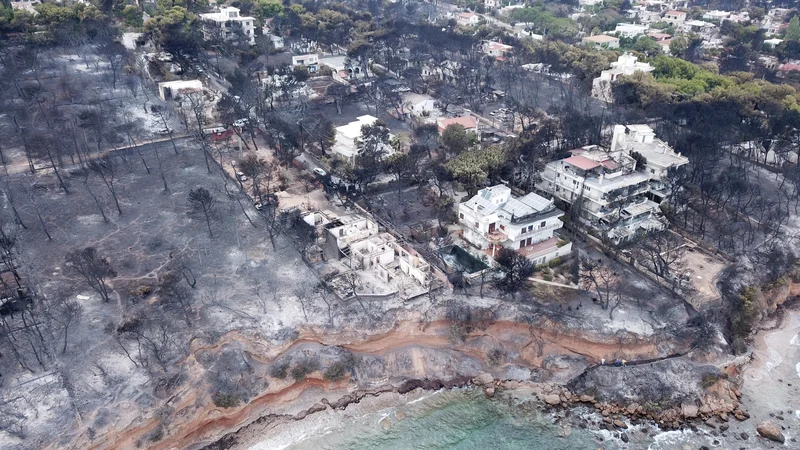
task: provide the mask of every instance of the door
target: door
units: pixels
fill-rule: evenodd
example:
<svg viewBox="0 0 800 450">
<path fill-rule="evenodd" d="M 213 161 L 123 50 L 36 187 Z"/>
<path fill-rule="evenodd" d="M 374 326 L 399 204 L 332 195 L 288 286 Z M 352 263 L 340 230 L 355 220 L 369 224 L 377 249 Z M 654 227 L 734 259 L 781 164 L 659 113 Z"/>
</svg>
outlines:
<svg viewBox="0 0 800 450">
<path fill-rule="evenodd" d="M 495 223 L 491 223 L 489 226 L 488 231 L 490 233 L 494 232 L 496 224 Z"/>
</svg>

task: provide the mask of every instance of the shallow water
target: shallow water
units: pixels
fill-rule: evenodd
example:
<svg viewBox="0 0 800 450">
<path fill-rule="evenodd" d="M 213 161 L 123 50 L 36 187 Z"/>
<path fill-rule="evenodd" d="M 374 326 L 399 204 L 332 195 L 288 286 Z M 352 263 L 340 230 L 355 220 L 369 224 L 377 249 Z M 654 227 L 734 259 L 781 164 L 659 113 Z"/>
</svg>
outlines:
<svg viewBox="0 0 800 450">
<path fill-rule="evenodd" d="M 287 449 L 363 450 L 423 449 L 427 450 L 446 449 L 553 449 L 594 449 L 602 445 L 609 450 L 618 447 L 609 441 L 599 444 L 596 435 L 587 431 L 554 424 L 552 416 L 540 410 L 519 407 L 506 400 L 488 400 L 480 390 L 462 389 L 438 392 L 402 406 L 382 409 L 334 426 L 315 436 L 310 436 L 291 445 Z M 570 434 L 565 438 L 559 434 Z"/>
</svg>

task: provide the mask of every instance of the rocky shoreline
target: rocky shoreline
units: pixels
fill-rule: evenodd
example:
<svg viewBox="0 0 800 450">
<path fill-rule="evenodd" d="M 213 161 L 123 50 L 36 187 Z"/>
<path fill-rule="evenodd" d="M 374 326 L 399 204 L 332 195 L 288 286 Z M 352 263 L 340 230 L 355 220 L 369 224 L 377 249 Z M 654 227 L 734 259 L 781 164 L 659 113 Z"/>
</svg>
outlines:
<svg viewBox="0 0 800 450">
<path fill-rule="evenodd" d="M 313 414 L 328 410 L 343 410 L 360 402 L 367 397 L 376 397 L 386 393 L 406 394 L 415 390 L 433 391 L 458 388 L 479 388 L 489 397 L 499 396 L 506 392 L 515 392 L 515 398 L 523 398 L 546 410 L 571 418 L 572 425 L 579 428 L 604 429 L 616 434 L 624 443 L 628 438 L 624 431 L 632 425 L 644 425 L 643 431 L 662 431 L 686 429 L 696 430 L 701 425 L 724 432 L 728 430 L 730 420 L 745 421 L 751 417 L 738 401 L 742 394 L 725 380 L 719 380 L 720 386 L 698 399 L 696 403 L 684 403 L 662 409 L 655 403 L 620 403 L 600 400 L 593 395 L 574 392 L 564 385 L 514 380 L 495 379 L 491 374 L 485 373 L 475 377 L 460 376 L 450 379 L 408 379 L 399 384 L 387 384 L 374 388 L 357 390 L 344 395 L 335 400 L 324 398 L 295 414 L 271 414 L 265 415 L 203 447 L 204 450 L 222 450 L 247 447 L 247 439 L 242 439 L 243 434 L 258 435 L 279 424 L 300 421 Z M 593 418 L 583 418 L 563 412 L 583 406 L 597 413 Z M 724 400 L 719 397 L 720 391 L 730 396 Z M 775 427 L 766 426 L 770 431 Z"/>
</svg>

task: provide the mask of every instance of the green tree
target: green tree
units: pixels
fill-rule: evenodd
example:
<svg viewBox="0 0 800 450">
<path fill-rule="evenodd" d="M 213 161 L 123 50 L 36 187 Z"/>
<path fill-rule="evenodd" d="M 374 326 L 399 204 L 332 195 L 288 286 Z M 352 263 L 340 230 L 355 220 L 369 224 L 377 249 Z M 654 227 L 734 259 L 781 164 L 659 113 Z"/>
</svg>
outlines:
<svg viewBox="0 0 800 450">
<path fill-rule="evenodd" d="M 382 122 L 378 121 L 371 125 L 362 126 L 361 137 L 356 140 L 356 145 L 358 152 L 355 158 L 351 173 L 351 180 L 363 191 L 369 183 L 373 182 L 383 170 L 384 166 L 384 157 L 387 152 L 391 140 L 391 136 L 388 127 Z"/>
<path fill-rule="evenodd" d="M 662 50 L 660 45 L 654 38 L 647 36 L 640 36 L 636 41 L 633 46 L 633 50 L 643 53 L 650 57 L 652 57 L 660 54 Z"/>
<path fill-rule="evenodd" d="M 450 160 L 445 166 L 453 178 L 467 191 L 470 196 L 474 195 L 480 187 L 484 186 L 490 178 L 494 178 L 499 170 L 505 162 L 505 153 L 501 147 L 491 147 L 486 149 L 479 149 L 465 152 Z"/>
<path fill-rule="evenodd" d="M 143 16 L 142 12 L 138 7 L 131 5 L 126 6 L 122 12 L 122 16 L 124 17 L 126 25 L 132 27 L 138 28 L 143 26 Z"/>
<path fill-rule="evenodd" d="M 258 0 L 254 6 L 252 10 L 256 17 L 262 20 L 271 18 L 281 14 L 283 11 L 283 6 L 280 1 L 272 0 Z"/>
<path fill-rule="evenodd" d="M 688 42 L 685 37 L 681 36 L 677 36 L 671 40 L 669 46 L 669 50 L 671 55 L 677 57 L 683 57 L 688 49 Z"/>
<path fill-rule="evenodd" d="M 459 124 L 451 124 L 446 127 L 441 136 L 441 143 L 449 154 L 454 155 L 458 155 L 464 152 L 471 146 L 473 139 L 463 126 Z"/>
<path fill-rule="evenodd" d="M 795 41 L 800 40 L 800 19 L 798 16 L 794 16 L 787 27 L 785 35 L 785 39 Z"/>
</svg>

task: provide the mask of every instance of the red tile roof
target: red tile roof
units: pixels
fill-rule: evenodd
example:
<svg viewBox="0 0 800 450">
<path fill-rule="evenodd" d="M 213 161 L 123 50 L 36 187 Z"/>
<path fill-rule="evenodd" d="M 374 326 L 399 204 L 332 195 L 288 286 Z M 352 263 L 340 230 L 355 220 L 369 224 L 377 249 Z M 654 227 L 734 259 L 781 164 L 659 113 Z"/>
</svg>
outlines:
<svg viewBox="0 0 800 450">
<path fill-rule="evenodd" d="M 800 71 L 800 64 L 792 63 L 784 63 L 786 64 L 781 64 L 777 69 L 777 70 L 782 71 Z"/>
<path fill-rule="evenodd" d="M 475 118 L 471 116 L 463 116 L 461 117 L 452 118 L 446 119 L 442 119 L 438 121 L 439 128 L 444 129 L 450 125 L 457 124 L 462 125 L 465 129 L 469 130 L 477 128 L 477 122 Z"/>
<path fill-rule="evenodd" d="M 614 160 L 610 159 L 603 161 L 600 164 L 605 167 L 612 170 L 618 168 L 619 166 Z"/>
<path fill-rule="evenodd" d="M 563 163 L 570 164 L 583 170 L 590 170 L 600 166 L 600 164 L 590 159 L 580 155 L 576 155 L 570 157 L 563 160 Z"/>
</svg>

